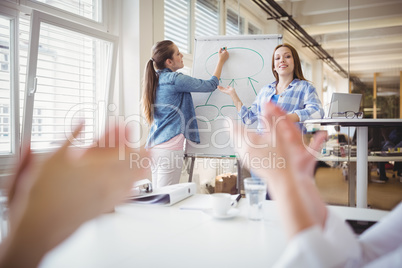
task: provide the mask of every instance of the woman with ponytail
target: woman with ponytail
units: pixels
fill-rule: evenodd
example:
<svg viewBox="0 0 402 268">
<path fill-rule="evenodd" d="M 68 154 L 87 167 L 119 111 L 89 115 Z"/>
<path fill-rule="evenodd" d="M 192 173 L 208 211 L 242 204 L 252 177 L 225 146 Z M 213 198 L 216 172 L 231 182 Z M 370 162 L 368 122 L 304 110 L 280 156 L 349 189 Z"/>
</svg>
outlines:
<svg viewBox="0 0 402 268">
<path fill-rule="evenodd" d="M 152 160 L 151 166 L 152 172 L 152 182 L 155 189 L 167 185 L 179 183 L 183 162 L 184 146 L 185 139 L 196 143 L 200 143 L 200 141 L 191 92 L 211 92 L 215 90 L 219 84 L 220 77 L 223 65 L 230 55 L 225 48 L 221 48 L 218 53 L 218 61 L 212 77 L 208 80 L 197 79 L 177 72 L 176 71 L 184 67 L 183 60 L 183 56 L 176 45 L 171 40 L 164 40 L 155 44 L 152 49 L 152 56 L 146 65 L 144 75 L 143 84 L 142 107 L 147 123 L 151 126 L 147 142 L 146 147 L 150 149 Z"/>
</svg>

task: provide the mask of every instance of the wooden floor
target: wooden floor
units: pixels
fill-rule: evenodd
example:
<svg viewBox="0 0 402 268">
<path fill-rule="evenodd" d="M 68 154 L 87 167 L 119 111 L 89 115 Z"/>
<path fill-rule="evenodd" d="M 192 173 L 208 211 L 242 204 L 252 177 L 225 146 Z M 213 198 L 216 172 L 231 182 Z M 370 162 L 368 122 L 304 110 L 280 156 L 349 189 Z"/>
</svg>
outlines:
<svg viewBox="0 0 402 268">
<path fill-rule="evenodd" d="M 400 182 L 400 178 L 391 170 L 387 170 L 387 176 L 390 180 L 385 183 L 376 183 L 371 181 L 379 178 L 378 177 L 375 167 L 371 173 L 371 180 L 368 181 L 368 195 L 367 199 L 369 207 L 384 210 L 390 210 L 395 207 L 398 203 L 402 201 L 402 182 Z M 328 168 L 318 168 L 316 175 L 316 184 L 325 202 L 336 205 L 348 205 L 348 181 L 344 179 L 341 168 Z M 396 177 L 392 177 L 394 173 Z"/>
</svg>

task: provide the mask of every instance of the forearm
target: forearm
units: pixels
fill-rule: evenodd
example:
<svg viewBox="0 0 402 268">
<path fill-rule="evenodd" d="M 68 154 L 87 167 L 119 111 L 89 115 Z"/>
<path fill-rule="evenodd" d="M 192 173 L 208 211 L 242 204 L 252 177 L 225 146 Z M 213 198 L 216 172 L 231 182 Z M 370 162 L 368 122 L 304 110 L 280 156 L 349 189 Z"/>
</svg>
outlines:
<svg viewBox="0 0 402 268">
<path fill-rule="evenodd" d="M 241 101 L 236 92 L 237 91 L 233 91 L 230 95 L 230 97 L 231 97 L 234 104 L 238 112 L 240 112 L 243 105 L 242 101 Z"/>
<path fill-rule="evenodd" d="M 318 191 L 311 178 L 307 177 L 295 178 L 295 182 L 282 178 L 273 182 L 270 186 L 273 192 L 275 200 L 277 200 L 282 212 L 284 223 L 290 225 L 286 227 L 288 235 L 291 237 L 304 229 L 313 225 L 317 225 L 324 229 L 327 217 L 327 208 L 321 198 Z"/>
<path fill-rule="evenodd" d="M 33 231 L 26 231 L 26 228 L 17 228 L 14 232 L 10 233 L 6 240 L 2 244 L 0 250 L 0 267 L 37 267 L 39 264 L 42 258 L 46 253 L 48 251 L 45 245 L 45 242 L 47 234 L 38 235 L 40 234 Z"/>
<path fill-rule="evenodd" d="M 290 181 L 291 179 L 281 177 L 281 178 L 274 179 L 270 180 L 268 184 L 270 191 L 277 203 L 280 214 L 281 219 L 285 227 L 285 230 L 290 240 L 296 235 L 303 230 L 312 226 L 316 223 L 309 212 L 308 205 L 300 188 L 294 183 Z M 288 172 L 285 176 L 291 176 Z"/>
<path fill-rule="evenodd" d="M 309 213 L 316 224 L 324 228 L 326 221 L 328 212 L 327 208 L 320 195 L 314 183 L 312 178 L 304 178 L 301 180 L 306 180 L 301 183 L 299 183 L 301 194 L 306 203 L 307 208 L 309 209 Z"/>
<path fill-rule="evenodd" d="M 310 104 L 305 104 L 305 108 L 300 110 L 297 110 L 293 111 L 293 113 L 298 115 L 299 119 L 300 122 L 304 122 L 305 120 L 314 119 L 321 119 L 324 115 L 324 113 L 320 103 L 308 103 Z"/>
<path fill-rule="evenodd" d="M 224 63 L 222 60 L 219 60 L 213 74 L 214 77 L 215 75 L 218 79 L 218 80 L 220 79 L 222 70 Z"/>
<path fill-rule="evenodd" d="M 45 209 L 34 209 L 38 207 L 34 205 L 30 205 L 28 209 L 25 211 L 20 220 L 12 223 L 9 235 L 6 239 L 6 246 L 0 250 L 0 267 L 37 267 L 45 254 L 61 242 L 66 237 L 71 233 L 70 230 L 75 228 L 75 224 L 65 221 L 64 221 L 67 228 L 58 222 L 61 218 Z M 54 218 L 48 216 L 53 214 Z"/>
</svg>

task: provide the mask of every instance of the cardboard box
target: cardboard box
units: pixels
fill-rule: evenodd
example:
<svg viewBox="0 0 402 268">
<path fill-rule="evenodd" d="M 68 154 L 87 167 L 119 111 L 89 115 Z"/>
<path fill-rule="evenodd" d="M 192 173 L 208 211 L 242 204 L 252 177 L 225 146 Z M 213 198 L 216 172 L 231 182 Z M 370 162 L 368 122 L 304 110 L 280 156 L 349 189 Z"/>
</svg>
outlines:
<svg viewBox="0 0 402 268">
<path fill-rule="evenodd" d="M 226 193 L 235 194 L 237 193 L 236 189 L 237 183 L 237 173 L 227 173 L 216 176 L 215 181 L 215 193 Z"/>
</svg>

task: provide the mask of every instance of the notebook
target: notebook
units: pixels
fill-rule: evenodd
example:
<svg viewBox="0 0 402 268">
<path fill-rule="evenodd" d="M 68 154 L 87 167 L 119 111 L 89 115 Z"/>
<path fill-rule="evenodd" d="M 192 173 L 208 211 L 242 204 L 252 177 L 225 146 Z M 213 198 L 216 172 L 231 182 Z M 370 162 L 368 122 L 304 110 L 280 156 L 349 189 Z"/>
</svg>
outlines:
<svg viewBox="0 0 402 268">
<path fill-rule="evenodd" d="M 332 113 L 344 112 L 348 111 L 359 112 L 360 105 L 362 96 L 362 94 L 358 94 L 338 93 L 333 93 L 332 96 L 327 116 L 326 118 L 331 118 Z"/>
</svg>

